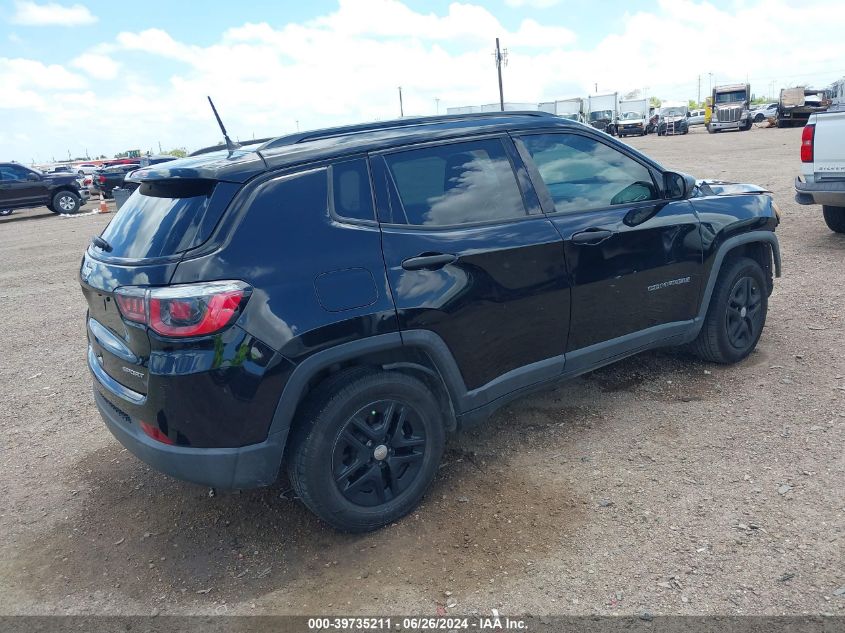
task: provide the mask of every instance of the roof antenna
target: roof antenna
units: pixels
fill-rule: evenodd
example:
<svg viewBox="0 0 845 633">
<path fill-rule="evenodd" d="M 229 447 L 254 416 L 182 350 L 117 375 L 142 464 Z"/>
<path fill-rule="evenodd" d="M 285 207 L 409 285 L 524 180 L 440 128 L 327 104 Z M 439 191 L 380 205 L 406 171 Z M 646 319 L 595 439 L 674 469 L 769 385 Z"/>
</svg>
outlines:
<svg viewBox="0 0 845 633">
<path fill-rule="evenodd" d="M 222 121 L 210 96 L 207 96 L 208 100 L 225 139 L 227 149 L 230 157 L 236 149 L 240 148 L 240 145 L 234 142 L 230 139 Z"/>
</svg>

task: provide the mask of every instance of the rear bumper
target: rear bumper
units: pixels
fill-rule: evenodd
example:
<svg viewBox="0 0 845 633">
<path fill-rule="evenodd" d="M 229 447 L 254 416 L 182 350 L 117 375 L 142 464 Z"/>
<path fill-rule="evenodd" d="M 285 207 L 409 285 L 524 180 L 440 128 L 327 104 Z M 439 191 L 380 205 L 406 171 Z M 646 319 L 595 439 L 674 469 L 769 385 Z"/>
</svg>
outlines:
<svg viewBox="0 0 845 633">
<path fill-rule="evenodd" d="M 816 182 L 810 183 L 802 180 L 801 177 L 796 177 L 794 187 L 796 192 L 795 197 L 796 202 L 803 205 L 810 205 L 815 204 L 845 207 L 845 180 L 840 180 Z"/>
<path fill-rule="evenodd" d="M 229 489 L 258 487 L 270 485 L 276 481 L 280 468 L 287 431 L 271 434 L 265 442 L 237 448 L 197 448 L 168 445 L 154 440 L 145 434 L 137 422 L 110 402 L 102 393 L 95 377 L 94 397 L 98 409 L 108 429 L 122 445 L 137 457 L 157 470 L 178 479 L 202 485 Z"/>
</svg>

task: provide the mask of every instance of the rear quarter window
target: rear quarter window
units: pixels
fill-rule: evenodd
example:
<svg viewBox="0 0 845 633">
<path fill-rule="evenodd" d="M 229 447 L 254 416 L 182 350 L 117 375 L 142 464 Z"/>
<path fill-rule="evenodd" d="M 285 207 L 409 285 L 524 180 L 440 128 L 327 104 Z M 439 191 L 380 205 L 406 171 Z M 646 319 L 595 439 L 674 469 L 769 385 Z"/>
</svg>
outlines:
<svg viewBox="0 0 845 633">
<path fill-rule="evenodd" d="M 198 180 L 151 183 L 144 183 L 134 191 L 102 234 L 102 238 L 111 246 L 112 251 L 104 252 L 93 246 L 95 255 L 128 259 L 151 259 L 177 255 L 206 242 L 238 187 L 232 184 Z"/>
</svg>

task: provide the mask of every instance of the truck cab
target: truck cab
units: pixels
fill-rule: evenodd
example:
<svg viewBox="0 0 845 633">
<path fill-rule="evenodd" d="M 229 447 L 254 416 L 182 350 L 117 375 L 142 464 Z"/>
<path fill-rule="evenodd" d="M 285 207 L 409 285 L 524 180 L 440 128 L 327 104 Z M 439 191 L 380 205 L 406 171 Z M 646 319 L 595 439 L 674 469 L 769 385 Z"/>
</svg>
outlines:
<svg viewBox="0 0 845 633">
<path fill-rule="evenodd" d="M 750 111 L 750 103 L 751 97 L 750 84 L 733 84 L 729 85 L 718 86 L 713 89 L 711 102 L 712 111 L 707 127 L 708 132 L 713 133 L 725 130 L 750 130 L 752 122 Z"/>
</svg>

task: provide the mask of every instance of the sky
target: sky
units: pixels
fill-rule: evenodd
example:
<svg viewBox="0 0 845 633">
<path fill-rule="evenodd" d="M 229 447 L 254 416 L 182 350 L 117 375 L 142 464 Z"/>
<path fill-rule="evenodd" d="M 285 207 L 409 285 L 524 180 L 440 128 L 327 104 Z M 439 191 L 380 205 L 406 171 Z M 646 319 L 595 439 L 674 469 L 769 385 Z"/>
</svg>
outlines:
<svg viewBox="0 0 845 633">
<path fill-rule="evenodd" d="M 711 85 L 749 81 L 755 95 L 769 95 L 787 85 L 826 86 L 845 75 L 845 3 L 841 0 L 604 0 L 504 0 L 447 2 L 440 0 L 258 0 L 190 2 L 147 0 L 140 4 L 93 0 L 0 0 L 0 160 L 41 163 L 81 156 L 112 155 L 125 150 L 157 151 L 181 147 L 190 150 L 218 142 L 221 137 L 205 97 L 211 95 L 231 136 L 243 140 L 341 124 L 397 118 L 400 112 L 398 88 L 402 87 L 404 115 L 431 115 L 453 106 L 490 104 L 499 100 L 493 49 L 496 36 L 509 54 L 503 77 L 505 101 L 532 103 L 595 93 L 640 91 L 667 100 L 703 99 Z"/>
</svg>

